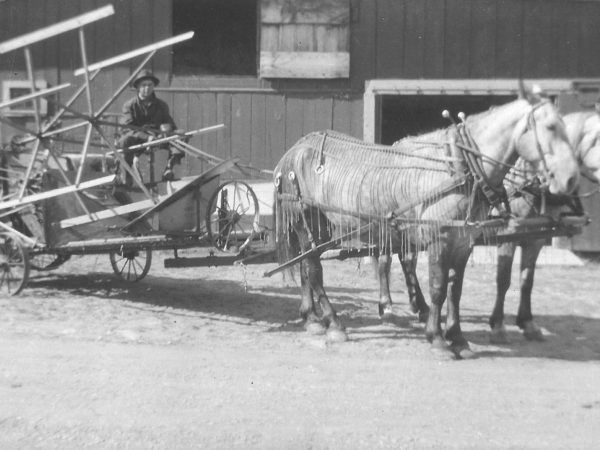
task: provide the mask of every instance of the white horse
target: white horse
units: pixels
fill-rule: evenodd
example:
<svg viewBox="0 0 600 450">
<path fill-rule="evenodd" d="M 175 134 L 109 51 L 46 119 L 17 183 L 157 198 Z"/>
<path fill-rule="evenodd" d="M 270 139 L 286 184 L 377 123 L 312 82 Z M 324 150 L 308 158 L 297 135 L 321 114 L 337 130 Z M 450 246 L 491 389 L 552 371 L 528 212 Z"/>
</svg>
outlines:
<svg viewBox="0 0 600 450">
<path fill-rule="evenodd" d="M 275 206 L 275 223 L 281 264 L 299 261 L 302 297 L 300 312 L 308 330 L 327 333 L 330 339 L 347 340 L 344 328 L 325 292 L 320 254 L 329 245 L 353 238 L 369 245 L 376 244 L 387 253 L 401 248 L 406 243 L 428 247 L 429 257 L 431 307 L 425 332 L 433 348 L 445 354 L 468 358 L 473 355 L 460 327 L 459 304 L 465 267 L 471 251 L 472 239 L 482 233 L 480 229 L 453 226 L 460 222 L 485 220 L 490 208 L 487 198 L 474 189 L 483 178 L 488 192 L 501 192 L 504 176 L 519 156 L 543 168 L 551 193 L 569 194 L 578 187 L 579 171 L 562 120 L 552 102 L 538 98 L 522 98 L 467 118 L 464 128 L 451 127 L 437 132 L 436 141 L 443 135 L 448 145 L 425 144 L 415 147 L 413 139 L 392 147 L 368 144 L 335 132 L 311 133 L 300 140 L 282 157 L 275 170 L 276 199 Z M 450 295 L 445 335 L 441 328 L 441 309 L 449 291 Z M 316 312 L 315 295 L 320 305 L 322 317 Z M 478 167 L 476 179 L 469 168 Z M 465 146 L 465 129 L 471 146 Z M 387 219 L 393 215 L 396 228 Z"/>
</svg>

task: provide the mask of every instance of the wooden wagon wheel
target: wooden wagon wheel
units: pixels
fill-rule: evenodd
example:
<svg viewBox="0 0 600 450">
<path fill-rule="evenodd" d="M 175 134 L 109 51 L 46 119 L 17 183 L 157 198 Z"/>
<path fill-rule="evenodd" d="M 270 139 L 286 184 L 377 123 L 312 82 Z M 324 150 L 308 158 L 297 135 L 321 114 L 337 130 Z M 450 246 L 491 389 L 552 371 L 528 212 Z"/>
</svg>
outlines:
<svg viewBox="0 0 600 450">
<path fill-rule="evenodd" d="M 0 293 L 11 295 L 17 295 L 26 285 L 29 275 L 29 264 L 28 253 L 21 241 L 6 233 L 0 233 Z"/>
<path fill-rule="evenodd" d="M 247 183 L 239 181 L 230 181 L 220 185 L 209 200 L 206 219 L 207 232 L 212 244 L 221 251 L 239 253 L 247 247 L 259 230 L 259 205 L 257 197 L 253 190 Z"/>
<path fill-rule="evenodd" d="M 112 268 L 115 274 L 122 279 L 126 281 L 135 282 L 139 281 L 145 277 L 151 267 L 152 257 L 152 251 L 149 249 L 144 249 L 140 250 L 136 249 L 129 249 L 127 250 L 111 251 L 109 255 Z"/>
</svg>

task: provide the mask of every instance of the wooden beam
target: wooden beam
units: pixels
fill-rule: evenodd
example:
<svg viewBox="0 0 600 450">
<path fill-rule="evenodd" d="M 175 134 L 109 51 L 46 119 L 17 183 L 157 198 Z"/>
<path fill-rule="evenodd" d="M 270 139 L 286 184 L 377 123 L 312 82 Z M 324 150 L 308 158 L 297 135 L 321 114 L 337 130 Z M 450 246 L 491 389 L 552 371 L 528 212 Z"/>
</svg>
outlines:
<svg viewBox="0 0 600 450">
<path fill-rule="evenodd" d="M 102 61 L 93 64 L 87 67 L 88 72 L 107 67 L 143 54 L 145 54 L 164 47 L 183 41 L 187 40 L 193 37 L 194 33 L 195 32 L 191 31 L 174 37 L 128 52 Z M 84 74 L 87 68 L 83 67 L 75 70 L 74 75 L 77 76 Z"/>
<path fill-rule="evenodd" d="M 0 54 L 2 54 L 16 49 L 28 46 L 36 42 L 52 37 L 83 26 L 114 14 L 114 9 L 111 3 L 103 7 L 87 13 L 66 20 L 47 27 L 43 28 L 37 30 L 1 43 L 0 44 Z"/>
<path fill-rule="evenodd" d="M 100 211 L 94 212 L 89 215 L 83 215 L 62 220 L 59 223 L 60 228 L 64 229 L 93 222 L 127 214 L 149 208 L 155 205 L 152 200 L 144 200 Z"/>
<path fill-rule="evenodd" d="M 316 79 L 349 78 L 350 59 L 349 52 L 297 52 L 275 51 L 260 51 L 260 76 L 264 78 L 312 78 Z"/>
<path fill-rule="evenodd" d="M 113 182 L 115 178 L 115 175 L 111 175 L 105 177 L 99 178 L 81 183 L 78 187 L 72 186 L 67 186 L 36 194 L 25 196 L 20 199 L 4 202 L 0 202 L 0 210 L 11 208 L 15 206 L 32 203 L 54 197 L 87 189 L 93 187 L 99 186 Z"/>
<path fill-rule="evenodd" d="M 29 101 L 36 98 L 46 96 L 70 86 L 70 83 L 66 83 L 50 88 L 33 92 L 33 93 L 18 97 L 7 101 L 0 104 L 0 109 L 17 104 Z"/>
</svg>

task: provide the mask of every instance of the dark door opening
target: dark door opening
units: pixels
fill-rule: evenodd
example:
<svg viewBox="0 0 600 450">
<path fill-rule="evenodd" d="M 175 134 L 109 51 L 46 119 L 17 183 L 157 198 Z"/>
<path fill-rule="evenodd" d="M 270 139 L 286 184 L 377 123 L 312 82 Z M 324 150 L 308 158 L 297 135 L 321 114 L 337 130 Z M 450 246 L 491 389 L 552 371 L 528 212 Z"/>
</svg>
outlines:
<svg viewBox="0 0 600 450">
<path fill-rule="evenodd" d="M 450 125 L 449 120 L 442 117 L 442 110 L 447 109 L 457 121 L 457 114 L 462 111 L 467 115 L 482 112 L 493 106 L 504 104 L 515 99 L 515 95 L 384 95 L 381 99 L 381 135 L 380 143 L 390 145 L 399 139 L 408 136 L 421 134 Z"/>
</svg>

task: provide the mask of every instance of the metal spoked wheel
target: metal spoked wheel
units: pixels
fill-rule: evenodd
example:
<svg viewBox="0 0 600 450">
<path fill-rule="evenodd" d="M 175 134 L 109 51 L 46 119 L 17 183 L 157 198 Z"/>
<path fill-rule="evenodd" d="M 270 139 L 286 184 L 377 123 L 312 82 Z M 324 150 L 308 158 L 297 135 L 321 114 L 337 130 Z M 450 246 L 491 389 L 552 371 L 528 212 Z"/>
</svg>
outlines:
<svg viewBox="0 0 600 450">
<path fill-rule="evenodd" d="M 0 234 L 0 293 L 10 295 L 17 295 L 26 285 L 29 275 L 29 263 L 27 251 L 21 241 L 6 233 Z"/>
<path fill-rule="evenodd" d="M 259 204 L 255 193 L 247 183 L 239 181 L 230 181 L 220 185 L 218 189 L 214 192 L 208 204 L 206 220 L 207 231 L 212 244 L 218 249 L 225 252 L 239 253 L 247 247 L 259 230 Z"/>
<path fill-rule="evenodd" d="M 115 274 L 123 280 L 131 282 L 137 282 L 144 278 L 150 269 L 152 260 L 152 251 L 149 249 L 136 250 L 111 251 L 109 255 L 112 268 Z"/>
</svg>

